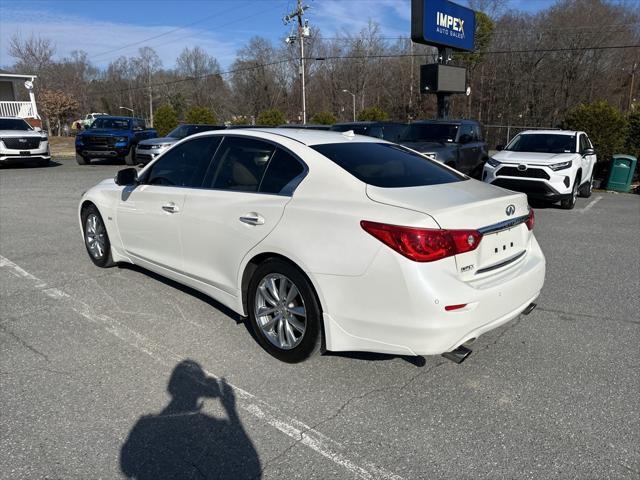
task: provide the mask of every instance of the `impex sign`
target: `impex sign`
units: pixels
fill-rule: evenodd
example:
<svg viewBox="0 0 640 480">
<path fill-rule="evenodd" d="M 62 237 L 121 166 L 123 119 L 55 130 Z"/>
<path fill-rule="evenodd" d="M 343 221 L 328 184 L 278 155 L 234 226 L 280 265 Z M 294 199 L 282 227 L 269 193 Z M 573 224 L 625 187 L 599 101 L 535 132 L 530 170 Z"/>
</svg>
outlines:
<svg viewBox="0 0 640 480">
<path fill-rule="evenodd" d="M 412 41 L 440 47 L 450 47 L 458 50 L 469 51 L 474 51 L 475 19 L 475 12 L 470 9 L 446 0 L 412 0 Z"/>
</svg>

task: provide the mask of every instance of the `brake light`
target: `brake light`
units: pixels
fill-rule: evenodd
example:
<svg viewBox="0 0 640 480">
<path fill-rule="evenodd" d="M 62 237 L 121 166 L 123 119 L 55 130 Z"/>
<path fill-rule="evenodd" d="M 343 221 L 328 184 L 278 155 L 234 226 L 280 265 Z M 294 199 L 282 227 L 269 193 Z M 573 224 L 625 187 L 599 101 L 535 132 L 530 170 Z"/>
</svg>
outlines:
<svg viewBox="0 0 640 480">
<path fill-rule="evenodd" d="M 445 311 L 453 311 L 461 309 L 467 306 L 467 304 L 458 304 L 454 305 L 451 305 L 445 306 Z"/>
<path fill-rule="evenodd" d="M 534 227 L 535 223 L 535 217 L 534 210 L 530 208 L 527 220 L 525 222 L 527 227 L 529 231 L 532 231 Z"/>
<path fill-rule="evenodd" d="M 483 235 L 475 230 L 455 230 L 431 229 L 408 227 L 378 223 L 363 220 L 359 223 L 364 230 L 400 254 L 416 262 L 430 262 L 477 249 Z"/>
</svg>

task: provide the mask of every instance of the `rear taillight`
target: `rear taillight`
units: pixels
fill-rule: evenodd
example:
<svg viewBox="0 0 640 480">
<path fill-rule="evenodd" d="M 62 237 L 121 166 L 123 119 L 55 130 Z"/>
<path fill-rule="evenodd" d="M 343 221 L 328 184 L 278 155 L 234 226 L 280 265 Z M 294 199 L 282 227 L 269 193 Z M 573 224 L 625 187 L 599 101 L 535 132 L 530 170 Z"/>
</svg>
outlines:
<svg viewBox="0 0 640 480">
<path fill-rule="evenodd" d="M 534 227 L 535 223 L 535 219 L 534 210 L 530 208 L 527 220 L 525 222 L 527 227 L 529 231 L 532 231 Z"/>
<path fill-rule="evenodd" d="M 474 250 L 477 248 L 482 238 L 482 234 L 475 230 L 455 230 L 429 229 L 409 227 L 378 223 L 362 220 L 360 224 L 364 230 L 397 252 L 410 259 L 417 262 L 430 262 L 458 254 Z"/>
</svg>

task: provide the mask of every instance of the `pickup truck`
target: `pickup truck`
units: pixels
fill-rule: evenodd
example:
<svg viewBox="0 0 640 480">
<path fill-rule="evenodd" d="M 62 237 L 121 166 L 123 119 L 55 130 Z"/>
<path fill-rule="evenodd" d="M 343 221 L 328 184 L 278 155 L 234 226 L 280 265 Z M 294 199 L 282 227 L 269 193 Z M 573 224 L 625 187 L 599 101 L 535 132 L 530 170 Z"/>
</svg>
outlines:
<svg viewBox="0 0 640 480">
<path fill-rule="evenodd" d="M 463 173 L 478 179 L 481 178 L 484 165 L 488 158 L 488 146 L 484 139 L 482 126 L 479 122 L 472 120 L 421 120 L 408 125 L 401 135 L 398 143 L 421 153 L 439 162 L 452 167 Z"/>
<path fill-rule="evenodd" d="M 120 159 L 129 165 L 135 165 L 135 149 L 138 143 L 143 140 L 157 137 L 156 130 L 147 128 L 143 119 L 112 116 L 102 116 L 96 118 L 89 128 L 76 136 L 75 148 L 76 152 L 76 160 L 79 165 L 85 165 L 95 158 L 103 158 Z"/>
</svg>

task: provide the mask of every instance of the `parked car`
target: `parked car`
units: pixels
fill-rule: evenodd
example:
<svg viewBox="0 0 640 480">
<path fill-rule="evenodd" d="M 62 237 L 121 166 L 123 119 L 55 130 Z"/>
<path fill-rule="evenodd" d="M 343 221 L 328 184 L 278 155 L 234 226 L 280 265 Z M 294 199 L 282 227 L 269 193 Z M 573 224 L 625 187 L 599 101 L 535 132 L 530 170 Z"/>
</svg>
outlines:
<svg viewBox="0 0 640 480">
<path fill-rule="evenodd" d="M 532 198 L 555 202 L 560 201 L 562 208 L 569 209 L 574 208 L 578 195 L 588 198 L 592 193 L 594 168 L 597 158 L 592 143 L 585 132 L 561 130 L 531 130 L 519 133 L 505 148 L 498 146 L 499 152 L 491 157 L 484 168 L 483 181 L 499 186 L 524 193 Z"/>
<path fill-rule="evenodd" d="M 473 120 L 421 120 L 411 124 L 404 130 L 398 143 L 406 146 L 472 177 L 480 179 L 484 163 L 488 158 L 488 147 L 485 141 L 482 125 L 478 122 Z"/>
<path fill-rule="evenodd" d="M 111 116 L 102 116 L 95 119 L 89 128 L 76 136 L 75 146 L 77 164 L 86 165 L 92 158 L 111 158 L 122 159 L 127 165 L 135 165 L 135 146 L 142 140 L 158 137 L 155 129 L 147 128 L 143 119 L 127 117 Z"/>
<path fill-rule="evenodd" d="M 156 138 L 140 141 L 136 147 L 135 160 L 138 163 L 146 164 L 165 151 L 171 146 L 181 139 L 194 134 L 206 131 L 225 129 L 224 125 L 187 124 L 186 124 L 178 126 L 164 137 Z"/>
<path fill-rule="evenodd" d="M 287 124 L 283 124 L 278 126 L 277 128 L 301 129 L 324 130 L 330 130 L 332 125 L 318 124 L 301 124 L 289 123 Z"/>
<path fill-rule="evenodd" d="M 82 121 L 81 119 L 82 125 L 85 129 L 86 128 L 90 127 L 94 120 L 99 117 L 104 116 L 108 116 L 108 114 L 106 113 L 88 113 Z"/>
<path fill-rule="evenodd" d="M 22 118 L 16 117 L 0 117 L 0 165 L 9 164 L 34 164 L 40 166 L 48 166 L 51 158 L 48 139 L 48 135 L 39 128 L 34 128 Z"/>
<path fill-rule="evenodd" d="M 394 122 L 385 122 L 362 121 L 358 122 L 352 122 L 338 123 L 330 127 L 330 131 L 343 132 L 351 130 L 356 134 L 369 136 L 393 142 L 398 142 L 401 134 L 406 126 L 406 124 Z"/>
<path fill-rule="evenodd" d="M 88 256 L 100 268 L 120 262 L 133 263 L 201 291 L 241 315 L 247 316 L 261 346 L 282 361 L 297 362 L 309 356 L 322 345 L 333 351 L 370 351 L 406 355 L 437 354 L 444 352 L 467 355 L 464 343 L 529 311 L 543 284 L 546 263 L 533 233 L 533 212 L 529 209 L 526 196 L 477 181 L 399 145 L 370 137 L 310 130 L 245 130 L 205 132 L 182 140 L 139 172 L 134 167 L 119 171 L 115 179 L 106 179 L 83 194 L 77 211 Z"/>
</svg>

